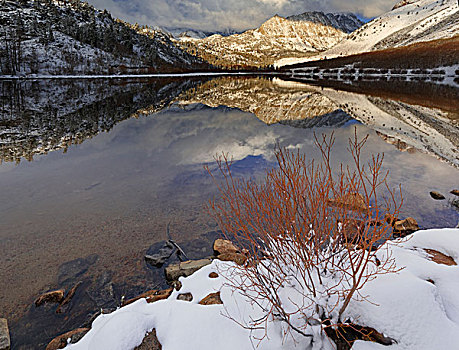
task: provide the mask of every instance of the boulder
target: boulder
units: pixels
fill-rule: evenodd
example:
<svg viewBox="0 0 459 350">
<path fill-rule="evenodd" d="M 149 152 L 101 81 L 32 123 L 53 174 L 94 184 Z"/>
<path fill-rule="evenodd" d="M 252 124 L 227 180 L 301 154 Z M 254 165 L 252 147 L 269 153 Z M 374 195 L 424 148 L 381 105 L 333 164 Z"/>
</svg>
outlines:
<svg viewBox="0 0 459 350">
<path fill-rule="evenodd" d="M 180 294 L 177 296 L 177 300 L 189 301 L 190 303 L 193 299 L 193 295 L 192 294 L 188 292 L 189 293 L 184 293 Z"/>
<path fill-rule="evenodd" d="M 216 272 L 212 272 L 209 274 L 209 278 L 218 278 L 219 276 Z"/>
<path fill-rule="evenodd" d="M 0 318 L 0 350 L 10 350 L 10 346 L 11 346 L 9 331 L 8 324 L 7 320 L 4 318 Z"/>
<path fill-rule="evenodd" d="M 457 189 L 455 189 L 449 192 L 454 195 L 459 196 L 459 190 Z"/>
<path fill-rule="evenodd" d="M 431 197 L 436 200 L 444 200 L 445 198 L 445 196 L 440 193 L 436 191 L 431 191 L 430 194 Z"/>
<path fill-rule="evenodd" d="M 217 260 L 218 259 L 222 261 L 230 261 L 234 262 L 239 265 L 243 265 L 247 260 L 247 257 L 244 255 L 240 253 L 236 253 L 232 252 L 234 253 L 224 253 L 217 256 Z"/>
<path fill-rule="evenodd" d="M 173 288 L 168 288 L 170 289 L 160 290 L 150 290 L 135 297 L 126 301 L 123 301 L 122 306 L 124 306 L 132 303 L 142 298 L 146 298 L 147 302 L 150 303 L 157 302 L 155 301 L 166 299 L 170 296 L 173 290 Z"/>
<path fill-rule="evenodd" d="M 70 339 L 70 343 L 73 344 L 79 341 L 90 329 L 88 328 L 78 328 L 56 337 L 50 342 L 46 348 L 46 350 L 53 350 L 62 349 L 66 347 L 68 343 L 69 338 Z"/>
<path fill-rule="evenodd" d="M 159 341 L 156 334 L 156 330 L 154 329 L 146 335 L 141 344 L 134 348 L 134 350 L 162 350 L 162 346 Z"/>
<path fill-rule="evenodd" d="M 223 302 L 220 297 L 220 292 L 214 292 L 216 293 L 211 293 L 204 298 L 198 303 L 201 305 L 206 305 L 223 304 Z"/>
<path fill-rule="evenodd" d="M 411 217 L 409 217 L 403 220 L 399 220 L 394 223 L 393 230 L 393 235 L 403 237 L 416 231 L 420 229 L 415 219 Z"/>
<path fill-rule="evenodd" d="M 61 303 L 64 299 L 65 291 L 64 289 L 60 289 L 58 290 L 50 291 L 43 294 L 38 297 L 35 301 L 35 306 L 38 307 L 45 303 Z"/>
<path fill-rule="evenodd" d="M 347 193 L 342 196 L 342 197 L 330 199 L 328 200 L 328 204 L 331 206 L 342 207 L 352 210 L 364 211 L 368 210 L 368 207 L 363 196 L 359 193 Z"/>
<path fill-rule="evenodd" d="M 228 253 L 236 253 L 240 251 L 238 249 L 231 241 L 219 238 L 220 239 L 216 239 L 213 245 L 214 255 L 217 256 L 221 254 Z"/>
<path fill-rule="evenodd" d="M 165 274 L 167 282 L 172 282 L 176 280 L 181 276 L 185 277 L 189 276 L 204 266 L 209 265 L 213 260 L 206 258 L 205 259 L 195 260 L 190 260 L 170 265 L 165 268 Z"/>
<path fill-rule="evenodd" d="M 430 256 L 430 260 L 437 263 L 438 264 L 442 264 L 450 266 L 457 265 L 455 261 L 452 257 L 435 250 L 431 249 L 424 249 L 429 256 Z"/>
</svg>

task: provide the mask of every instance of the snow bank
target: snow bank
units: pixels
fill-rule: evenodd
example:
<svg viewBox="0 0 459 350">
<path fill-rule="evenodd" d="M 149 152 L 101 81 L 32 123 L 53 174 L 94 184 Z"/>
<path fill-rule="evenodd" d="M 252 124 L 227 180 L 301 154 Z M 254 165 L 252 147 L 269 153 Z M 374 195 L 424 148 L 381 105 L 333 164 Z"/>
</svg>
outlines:
<svg viewBox="0 0 459 350">
<path fill-rule="evenodd" d="M 141 343 L 145 333 L 155 328 L 164 350 L 187 349 L 253 349 L 253 345 L 259 349 L 333 349 L 332 344 L 318 333 L 320 329 L 312 329 L 314 344 L 309 343 L 311 339 L 299 336 L 295 339 L 284 337 L 285 325 L 277 321 L 268 322 L 266 338 L 264 329 L 250 331 L 243 328 L 228 316 L 240 321 L 259 318 L 263 311 L 256 305 L 249 303 L 238 293 L 233 291 L 225 282 L 231 275 L 233 264 L 216 260 L 187 278 L 181 278 L 182 286 L 181 291 L 174 291 L 168 299 L 149 304 L 143 299 L 111 313 L 99 316 L 93 323 L 92 328 L 82 340 L 75 344 L 68 345 L 66 349 L 132 349 Z M 442 265 L 430 260 L 425 248 L 432 249 L 452 257 L 456 262 L 459 258 L 459 229 L 433 229 L 415 232 L 410 239 L 386 243 L 398 267 L 406 267 L 397 274 L 381 275 L 367 284 L 360 294 L 369 296 L 369 302 L 352 301 L 346 312 L 346 317 L 361 325 L 373 327 L 398 342 L 388 347 L 373 343 L 357 341 L 352 348 L 358 350 L 383 349 L 459 349 L 458 337 L 459 328 L 459 266 Z M 223 305 L 198 305 L 199 301 L 207 295 L 220 290 Z M 193 302 L 177 300 L 177 295 L 186 292 L 193 293 Z M 212 279 L 208 277 L 210 272 L 217 272 L 220 277 Z"/>
</svg>

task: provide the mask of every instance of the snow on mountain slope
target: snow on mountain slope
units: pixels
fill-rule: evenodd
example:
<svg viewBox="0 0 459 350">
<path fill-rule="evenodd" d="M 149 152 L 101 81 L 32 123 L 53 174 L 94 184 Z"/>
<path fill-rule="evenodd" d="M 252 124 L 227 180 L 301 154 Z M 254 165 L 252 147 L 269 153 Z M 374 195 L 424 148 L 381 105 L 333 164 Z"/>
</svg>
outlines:
<svg viewBox="0 0 459 350">
<path fill-rule="evenodd" d="M 315 23 L 320 23 L 327 26 L 331 26 L 342 31 L 346 33 L 350 33 L 356 30 L 361 27 L 364 23 L 353 14 L 341 13 L 326 13 L 314 11 L 315 12 L 304 12 L 304 13 L 287 17 L 288 20 L 299 21 L 307 21 Z"/>
<path fill-rule="evenodd" d="M 344 40 L 332 48 L 314 57 L 306 58 L 302 60 L 294 58 L 276 62 L 279 66 L 313 60 L 343 56 L 394 47 L 404 46 L 419 42 L 452 37 L 459 34 L 459 8 L 457 0 L 421 0 L 413 2 L 404 0 L 402 5 L 396 6 L 393 10 L 378 17 L 364 25 L 351 34 Z"/>
<path fill-rule="evenodd" d="M 346 36 L 344 32 L 333 27 L 307 21 L 293 21 L 278 16 L 274 16 L 262 24 L 259 28 L 242 33 L 225 37 L 214 35 L 203 39 L 183 38 L 176 42 L 184 49 L 215 65 L 227 68 L 258 67 L 265 67 L 271 65 L 275 60 L 285 57 L 301 57 L 325 50 L 335 45 Z"/>
<path fill-rule="evenodd" d="M 100 11 L 87 3 L 79 0 L 72 1 L 48 2 L 25 0 L 21 1 L 3 0 L 0 5 L 0 73 L 4 75 L 47 74 L 104 74 L 115 73 L 114 68 L 122 66 L 138 67 L 150 71 L 168 71 L 207 67 L 208 65 L 174 45 L 167 34 L 159 30 L 151 30 L 142 33 L 137 27 L 115 19 L 106 11 Z"/>
</svg>

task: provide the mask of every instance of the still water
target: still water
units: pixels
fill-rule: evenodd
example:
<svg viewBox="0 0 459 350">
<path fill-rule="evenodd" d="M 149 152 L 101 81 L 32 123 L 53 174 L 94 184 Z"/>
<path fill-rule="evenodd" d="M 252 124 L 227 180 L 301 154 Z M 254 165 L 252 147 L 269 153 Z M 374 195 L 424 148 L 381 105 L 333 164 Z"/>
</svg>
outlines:
<svg viewBox="0 0 459 350">
<path fill-rule="evenodd" d="M 84 324 L 93 309 L 116 306 L 121 295 L 131 296 L 164 284 L 162 273 L 146 266 L 142 256 L 152 244 L 166 239 L 166 227 L 169 222 L 173 238 L 182 245 L 193 259 L 211 254 L 211 243 L 218 229 L 205 208 L 207 201 L 217 194 L 215 186 L 204 168 L 205 164 L 214 167 L 214 156 L 224 151 L 234 157 L 234 173 L 246 177 L 261 177 L 267 168 L 273 167 L 275 146 L 298 148 L 312 158 L 318 156 L 313 147 L 314 133 L 336 136 L 333 163 L 350 163 L 346 146 L 356 127 L 359 136 L 369 135 L 367 154 L 383 152 L 391 186 L 401 184 L 404 197 L 402 216 L 413 216 L 422 228 L 457 226 L 459 219 L 456 197 L 448 192 L 459 187 L 459 148 L 458 110 L 455 104 L 459 99 L 457 88 L 425 86 L 426 99 L 417 84 L 414 96 L 406 85 L 398 96 L 387 89 L 377 90 L 373 81 L 371 95 L 362 94 L 358 87 L 322 86 L 276 78 L 244 77 L 226 77 L 210 79 L 159 79 L 144 81 L 46 81 L 0 82 L 2 97 L 0 101 L 0 317 L 7 317 L 12 325 L 14 348 L 29 349 L 40 348 L 55 336 Z M 72 284 L 78 280 L 84 282 L 70 310 L 65 315 L 56 315 L 52 306 L 34 308 L 33 301 L 41 292 Z M 78 276 L 64 281 L 66 261 L 82 261 L 88 256 L 95 257 Z M 431 190 L 439 191 L 448 199 L 436 202 L 428 195 Z M 433 93 L 443 97 L 432 98 Z"/>
</svg>

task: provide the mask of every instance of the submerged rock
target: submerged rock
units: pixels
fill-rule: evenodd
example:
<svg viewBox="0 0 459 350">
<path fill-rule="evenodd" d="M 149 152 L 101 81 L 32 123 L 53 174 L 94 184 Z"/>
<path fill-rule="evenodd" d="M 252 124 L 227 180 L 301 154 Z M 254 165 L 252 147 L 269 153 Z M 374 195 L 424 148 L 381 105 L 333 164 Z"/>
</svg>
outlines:
<svg viewBox="0 0 459 350">
<path fill-rule="evenodd" d="M 147 263 L 152 266 L 157 268 L 162 267 L 165 262 L 170 258 L 176 249 L 172 243 L 168 241 L 162 241 L 150 246 L 144 258 Z"/>
<path fill-rule="evenodd" d="M 165 269 L 166 280 L 169 282 L 172 282 L 176 280 L 181 276 L 185 277 L 189 276 L 201 268 L 205 266 L 211 264 L 212 260 L 208 258 L 197 260 L 191 260 L 170 265 Z"/>
<path fill-rule="evenodd" d="M 68 306 L 70 302 L 73 298 L 78 288 L 82 283 L 81 281 L 77 283 L 69 290 L 69 291 L 62 302 L 60 304 L 56 311 L 56 313 L 62 313 L 68 311 Z"/>
<path fill-rule="evenodd" d="M 10 350 L 10 346 L 11 346 L 9 331 L 8 324 L 7 320 L 4 318 L 0 318 L 0 350 Z"/>
<path fill-rule="evenodd" d="M 80 258 L 69 261 L 59 266 L 58 273 L 58 283 L 61 285 L 74 282 L 78 278 L 83 275 L 87 271 L 89 267 L 95 263 L 98 259 L 98 254 L 93 254 L 84 258 Z"/>
<path fill-rule="evenodd" d="M 436 200 L 444 200 L 445 198 L 445 196 L 440 193 L 436 191 L 431 191 L 430 194 L 431 197 Z"/>
<path fill-rule="evenodd" d="M 43 294 L 38 297 L 34 302 L 36 307 L 38 307 L 46 303 L 61 303 L 64 299 L 65 291 L 64 289 L 60 289 L 58 290 L 50 291 Z"/>
<path fill-rule="evenodd" d="M 368 210 L 368 206 L 366 204 L 364 197 L 359 193 L 348 193 L 343 196 L 344 197 L 329 199 L 328 202 L 329 206 L 342 207 L 352 210 L 364 211 Z"/>
<path fill-rule="evenodd" d="M 457 189 L 455 189 L 449 192 L 454 195 L 459 196 L 459 190 Z"/>
</svg>

